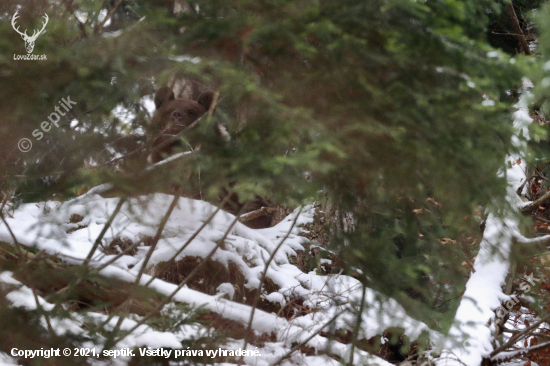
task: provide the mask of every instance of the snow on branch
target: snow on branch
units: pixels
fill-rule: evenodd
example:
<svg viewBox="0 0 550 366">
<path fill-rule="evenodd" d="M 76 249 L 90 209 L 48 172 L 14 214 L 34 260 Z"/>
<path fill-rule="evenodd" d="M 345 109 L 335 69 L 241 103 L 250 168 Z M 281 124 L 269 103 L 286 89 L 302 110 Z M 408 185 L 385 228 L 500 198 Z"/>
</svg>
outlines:
<svg viewBox="0 0 550 366">
<path fill-rule="evenodd" d="M 436 361 L 438 366 L 479 366 L 484 358 L 489 357 L 493 351 L 492 338 L 493 326 L 487 325 L 494 316 L 494 310 L 500 306 L 501 301 L 507 298 L 502 290 L 509 268 L 509 256 L 513 242 L 519 239 L 525 241 L 519 234 L 519 214 L 524 205 L 516 192 L 525 176 L 526 164 L 523 158 L 526 147 L 526 140 L 520 140 L 518 136 L 523 136 L 527 141 L 529 138 L 528 127 L 532 120 L 529 115 L 528 108 L 529 89 L 533 84 L 525 78 L 520 101 L 514 106 L 518 109 L 514 114 L 514 126 L 516 133 L 512 138 L 512 143 L 518 152 L 506 158 L 506 176 L 508 183 L 506 199 L 510 205 L 511 209 L 498 215 L 494 213 L 489 214 L 479 252 L 474 264 L 474 271 L 466 285 L 466 289 L 456 314 L 454 324 L 449 333 L 449 337 L 439 345 L 443 348 L 440 358 Z"/>
</svg>

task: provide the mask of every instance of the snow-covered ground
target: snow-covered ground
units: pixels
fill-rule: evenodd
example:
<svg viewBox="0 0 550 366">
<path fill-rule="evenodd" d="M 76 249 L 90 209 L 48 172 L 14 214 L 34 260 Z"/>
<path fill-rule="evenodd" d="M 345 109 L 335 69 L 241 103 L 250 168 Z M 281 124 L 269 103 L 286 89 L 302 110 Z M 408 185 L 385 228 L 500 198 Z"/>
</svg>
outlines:
<svg viewBox="0 0 550 366">
<path fill-rule="evenodd" d="M 289 319 L 257 309 L 250 327 L 257 334 L 274 334 L 277 341 L 267 342 L 260 349 L 248 343 L 247 350 L 257 350 L 261 356 L 244 356 L 245 365 L 271 365 L 298 343 L 305 342 L 307 346 L 321 352 L 316 355 L 306 355 L 296 351 L 282 365 L 334 365 L 339 364 L 329 354 L 348 359 L 351 346 L 328 339 L 319 334 L 322 329 L 328 330 L 332 318 L 337 317 L 331 326 L 339 329 L 352 330 L 356 317 L 351 310 L 358 307 L 362 293 L 361 284 L 354 278 L 342 275 L 319 276 L 316 272 L 305 273 L 289 262 L 288 258 L 300 250 L 307 239 L 300 235 L 302 225 L 312 221 L 314 211 L 310 206 L 294 212 L 273 228 L 253 230 L 236 221 L 235 217 L 205 202 L 180 197 L 165 226 L 158 244 L 147 263 L 147 268 L 169 260 L 179 251 L 176 260 L 189 256 L 205 258 L 225 236 L 224 245 L 218 248 L 211 258 L 227 266 L 230 262 L 238 266 L 245 278 L 245 287 L 253 289 L 258 287 L 267 261 L 280 242 L 284 241 L 274 256 L 266 275 L 279 288 L 273 293 L 263 293 L 266 300 L 283 306 L 289 301 L 298 298 L 312 311 Z M 104 198 L 98 194 L 103 187 L 97 187 L 86 194 L 67 202 L 41 202 L 22 205 L 5 217 L 14 235 L 12 236 L 5 225 L 0 225 L 0 241 L 13 243 L 13 236 L 21 244 L 56 255 L 70 265 L 82 264 L 119 202 L 119 198 Z M 151 246 L 139 245 L 136 255 L 123 255 L 114 261 L 115 254 L 105 254 L 103 249 L 116 238 L 129 240 L 135 243 L 146 237 L 154 237 L 159 225 L 174 197 L 170 195 L 156 194 L 129 199 L 124 203 L 103 238 L 89 265 L 96 268 L 103 266 L 99 274 L 134 283 Z M 200 307 L 247 326 L 250 316 L 251 306 L 222 297 L 232 298 L 234 290 L 229 283 L 219 285 L 217 295 L 210 295 L 171 283 L 149 276 L 146 270 L 139 282 L 167 296 L 177 291 L 163 311 L 168 311 L 174 303 L 185 303 L 196 309 Z M 423 331 L 431 333 L 427 326 L 408 317 L 398 303 L 367 288 L 366 304 L 358 339 L 369 338 L 382 333 L 387 327 L 401 327 L 413 341 Z M 160 332 L 142 324 L 118 343 L 113 349 L 144 347 L 179 349 L 182 341 L 204 336 L 208 331 L 199 325 L 185 325 L 175 332 Z M 107 315 L 90 312 L 84 317 L 81 312 L 69 319 L 53 322 L 52 326 L 61 332 L 65 329 L 87 336 L 86 322 L 108 322 L 107 327 L 115 327 L 118 317 L 108 319 Z M 4 272 L 0 277 L 0 281 L 18 286 L 7 297 L 13 306 L 35 309 L 36 301 L 31 290 L 14 279 L 10 273 Z M 354 364 L 389 365 L 386 361 L 355 348 Z M 136 326 L 137 317 L 122 320 L 121 330 L 129 330 Z M 243 346 L 243 340 L 230 340 L 225 349 L 237 349 Z M 40 306 L 48 312 L 54 305 L 39 297 Z M 99 353 L 103 347 L 102 342 L 89 343 L 82 347 L 94 347 Z M 126 364 L 128 356 L 115 359 L 121 364 Z M 10 355 L 0 355 L 0 359 L 9 363 Z M 83 219 L 74 223 L 75 214 Z"/>
</svg>

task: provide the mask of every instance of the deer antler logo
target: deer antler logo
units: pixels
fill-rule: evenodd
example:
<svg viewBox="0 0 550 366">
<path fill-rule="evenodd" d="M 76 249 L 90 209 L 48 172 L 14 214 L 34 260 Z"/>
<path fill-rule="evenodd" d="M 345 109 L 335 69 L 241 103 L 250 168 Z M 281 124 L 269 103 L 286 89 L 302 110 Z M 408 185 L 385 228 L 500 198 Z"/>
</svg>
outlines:
<svg viewBox="0 0 550 366">
<path fill-rule="evenodd" d="M 49 19 L 47 13 L 43 16 L 45 20 L 43 23 L 43 27 L 40 31 L 34 30 L 33 35 L 28 37 L 26 29 L 24 32 L 19 31 L 19 26 L 16 27 L 16 20 L 19 16 L 18 15 L 18 11 L 12 16 L 12 21 L 11 23 L 14 30 L 21 35 L 25 43 L 25 46 L 27 53 L 32 53 L 34 48 L 35 42 L 38 36 L 42 34 L 47 24 Z"/>
</svg>

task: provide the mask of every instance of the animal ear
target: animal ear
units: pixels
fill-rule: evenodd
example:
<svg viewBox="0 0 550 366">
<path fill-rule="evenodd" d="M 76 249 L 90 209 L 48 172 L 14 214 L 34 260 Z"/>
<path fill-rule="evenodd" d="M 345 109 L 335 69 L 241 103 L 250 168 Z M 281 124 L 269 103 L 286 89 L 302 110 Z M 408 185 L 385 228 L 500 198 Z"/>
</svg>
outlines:
<svg viewBox="0 0 550 366">
<path fill-rule="evenodd" d="M 201 93 L 198 98 L 197 101 L 200 105 L 204 107 L 207 112 L 210 108 L 212 104 L 214 96 L 214 92 L 209 90 L 208 90 Z"/>
<path fill-rule="evenodd" d="M 155 94 L 154 101 L 157 110 L 158 109 L 164 104 L 164 103 L 175 99 L 175 97 L 174 93 L 171 88 L 167 86 L 163 86 L 157 90 Z"/>
</svg>

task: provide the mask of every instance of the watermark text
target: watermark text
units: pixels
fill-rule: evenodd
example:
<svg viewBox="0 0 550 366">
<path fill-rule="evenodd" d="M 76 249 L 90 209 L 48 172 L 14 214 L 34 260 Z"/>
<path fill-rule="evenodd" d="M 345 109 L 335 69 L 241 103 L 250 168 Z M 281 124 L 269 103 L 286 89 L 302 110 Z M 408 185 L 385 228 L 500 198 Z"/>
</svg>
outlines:
<svg viewBox="0 0 550 366">
<path fill-rule="evenodd" d="M 54 110 L 55 112 L 50 113 L 46 120 L 40 123 L 40 129 L 36 129 L 32 132 L 32 136 L 38 141 L 44 137 L 44 133 L 49 132 L 53 126 L 59 129 L 59 122 L 64 115 L 72 109 L 72 107 L 78 103 L 71 100 L 69 96 L 58 101 L 59 106 L 55 106 Z M 19 140 L 18 145 L 19 150 L 23 152 L 29 152 L 32 148 L 32 141 L 28 138 L 23 138 Z M 59 107 L 61 106 L 63 110 Z"/>
</svg>

